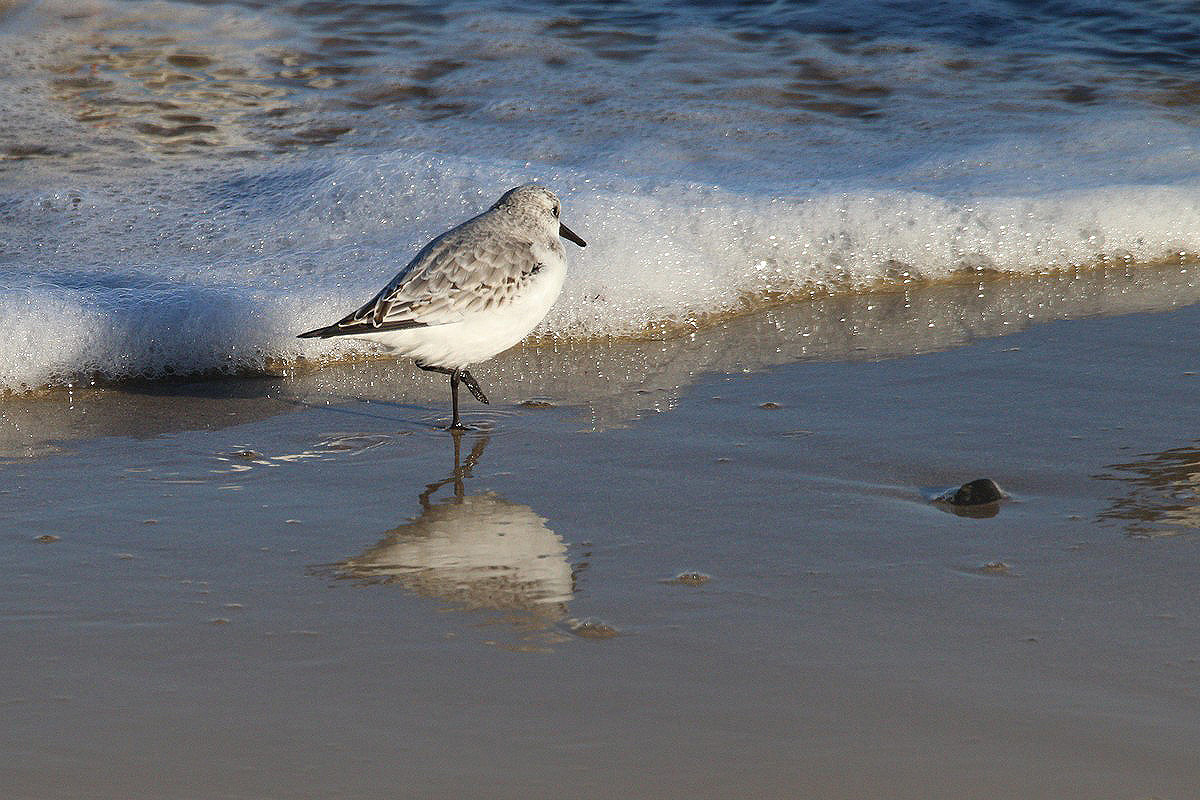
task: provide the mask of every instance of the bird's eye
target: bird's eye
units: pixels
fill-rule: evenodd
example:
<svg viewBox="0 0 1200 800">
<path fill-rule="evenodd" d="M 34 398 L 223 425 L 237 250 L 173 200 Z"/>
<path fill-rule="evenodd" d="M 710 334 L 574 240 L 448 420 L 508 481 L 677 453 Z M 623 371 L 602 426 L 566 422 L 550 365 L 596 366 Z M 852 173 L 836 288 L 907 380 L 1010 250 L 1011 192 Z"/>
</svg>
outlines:
<svg viewBox="0 0 1200 800">
<path fill-rule="evenodd" d="M 557 218 L 560 216 L 560 206 L 557 204 L 553 207 L 552 212 L 554 217 Z"/>
</svg>

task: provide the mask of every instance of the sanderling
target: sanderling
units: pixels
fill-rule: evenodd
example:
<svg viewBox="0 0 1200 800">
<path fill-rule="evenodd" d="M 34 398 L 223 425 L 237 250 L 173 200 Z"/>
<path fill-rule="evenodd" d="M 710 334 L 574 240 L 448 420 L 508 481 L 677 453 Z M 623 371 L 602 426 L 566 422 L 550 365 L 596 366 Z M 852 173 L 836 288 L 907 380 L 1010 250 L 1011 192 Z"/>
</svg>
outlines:
<svg viewBox="0 0 1200 800">
<path fill-rule="evenodd" d="M 359 337 L 375 341 L 396 354 L 413 358 L 419 368 L 449 375 L 452 399 L 452 430 L 462 430 L 458 407 L 458 387 L 460 380 L 481 403 L 489 401 L 466 367 L 487 360 L 520 342 L 542 320 L 559 295 L 566 273 L 565 251 L 560 236 L 584 247 L 587 243 L 559 221 L 561 203 L 555 194 L 541 186 L 527 185 L 508 190 L 489 210 L 436 237 L 372 299 L 334 324 L 299 334 L 299 338 Z"/>
</svg>

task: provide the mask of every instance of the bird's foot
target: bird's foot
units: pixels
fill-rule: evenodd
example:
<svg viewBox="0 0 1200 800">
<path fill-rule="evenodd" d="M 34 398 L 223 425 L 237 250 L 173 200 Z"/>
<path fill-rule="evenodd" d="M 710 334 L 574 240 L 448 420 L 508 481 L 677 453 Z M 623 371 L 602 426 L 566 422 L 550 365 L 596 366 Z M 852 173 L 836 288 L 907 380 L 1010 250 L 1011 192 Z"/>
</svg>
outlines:
<svg viewBox="0 0 1200 800">
<path fill-rule="evenodd" d="M 459 377 L 461 381 L 478 401 L 484 404 L 489 404 L 489 400 L 473 376 L 467 370 L 460 370 Z"/>
</svg>

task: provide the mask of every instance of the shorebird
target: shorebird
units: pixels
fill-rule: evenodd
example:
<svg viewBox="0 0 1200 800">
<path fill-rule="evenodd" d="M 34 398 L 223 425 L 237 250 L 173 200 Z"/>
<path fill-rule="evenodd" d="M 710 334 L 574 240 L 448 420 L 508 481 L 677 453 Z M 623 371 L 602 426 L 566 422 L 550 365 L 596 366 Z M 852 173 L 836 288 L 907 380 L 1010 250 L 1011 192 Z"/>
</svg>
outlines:
<svg viewBox="0 0 1200 800">
<path fill-rule="evenodd" d="M 299 334 L 299 338 L 359 337 L 379 343 L 397 355 L 414 358 L 417 368 L 449 375 L 452 403 L 451 431 L 465 430 L 459 417 L 458 386 L 462 382 L 480 403 L 490 402 L 467 367 L 489 359 L 523 340 L 544 317 L 560 294 L 566 272 L 565 250 L 559 236 L 585 248 L 585 241 L 560 222 L 561 203 L 553 192 L 536 184 L 511 188 L 488 210 L 433 239 L 372 299 L 334 324 Z"/>
</svg>

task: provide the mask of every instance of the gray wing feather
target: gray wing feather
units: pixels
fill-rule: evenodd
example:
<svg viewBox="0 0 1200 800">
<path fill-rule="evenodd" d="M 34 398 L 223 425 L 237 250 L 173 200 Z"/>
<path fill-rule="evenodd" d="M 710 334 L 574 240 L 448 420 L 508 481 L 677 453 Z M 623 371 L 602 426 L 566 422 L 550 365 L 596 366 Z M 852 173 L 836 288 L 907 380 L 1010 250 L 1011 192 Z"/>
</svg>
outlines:
<svg viewBox="0 0 1200 800">
<path fill-rule="evenodd" d="M 530 240 L 515 234 L 503 235 L 485 213 L 443 234 L 431 242 L 372 299 L 336 324 L 341 327 L 370 325 L 374 327 L 411 323 L 415 325 L 436 325 L 460 321 L 465 315 L 505 304 L 519 294 L 539 268 Z"/>
</svg>

